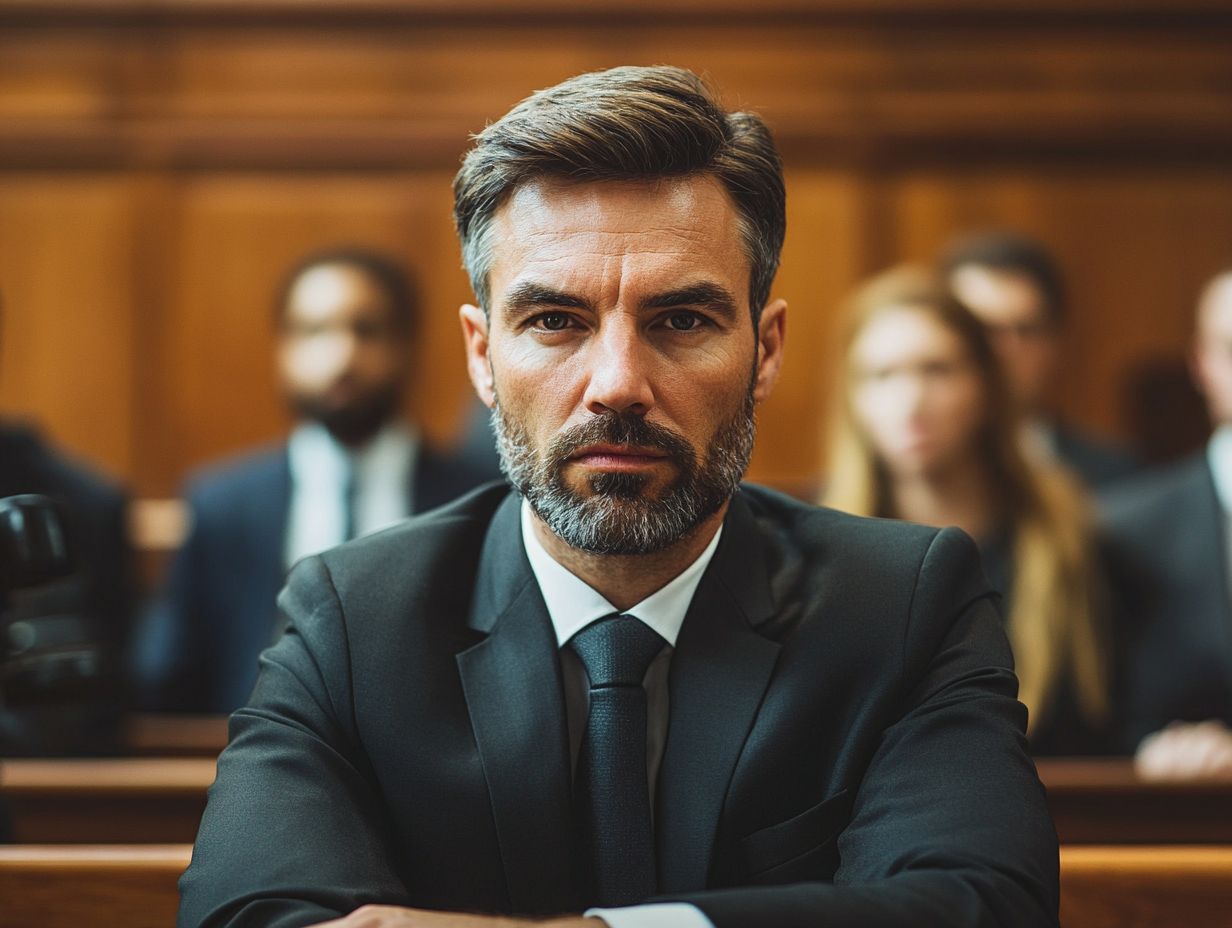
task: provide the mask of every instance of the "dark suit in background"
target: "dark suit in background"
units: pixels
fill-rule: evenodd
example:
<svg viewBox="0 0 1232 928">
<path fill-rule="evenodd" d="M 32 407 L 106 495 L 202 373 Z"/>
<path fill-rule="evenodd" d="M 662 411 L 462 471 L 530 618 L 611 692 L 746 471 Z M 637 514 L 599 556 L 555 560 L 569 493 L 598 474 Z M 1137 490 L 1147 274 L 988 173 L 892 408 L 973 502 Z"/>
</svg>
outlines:
<svg viewBox="0 0 1232 928">
<path fill-rule="evenodd" d="M 850 517 L 800 504 L 761 488 L 745 487 L 734 498 L 717 551 L 692 600 L 671 660 L 668 733 L 655 796 L 660 896 L 695 903 L 716 926 L 1052 926 L 1057 912 L 1057 842 L 1025 744 L 1009 649 L 970 541 L 960 533 Z M 236 713 L 182 891 L 180 926 L 309 926 L 373 901 L 429 908 L 528 914 L 579 911 L 588 903 L 575 889 L 571 869 L 570 766 L 560 663 L 551 621 L 521 542 L 518 497 L 489 487 L 435 513 L 301 562 L 280 600 L 291 628 L 266 655 L 250 704 Z"/>
<path fill-rule="evenodd" d="M 54 680 L 29 695 L 18 708 L 12 705 L 14 681 L 10 681 L 0 716 L 0 751 L 6 753 L 47 754 L 107 752 L 114 749 L 120 714 L 126 698 L 121 659 L 128 639 L 133 598 L 133 577 L 126 518 L 127 500 L 119 488 L 53 449 L 31 429 L 13 425 L 0 426 L 0 497 L 31 493 L 46 495 L 61 505 L 77 570 L 73 575 L 38 588 L 14 592 L 4 618 L 7 624 L 24 622 L 24 658 L 73 651 L 90 664 L 89 683 L 66 692 Z"/>
<path fill-rule="evenodd" d="M 1082 432 L 1064 423 L 1050 423 L 1050 435 L 1054 452 L 1059 462 L 1075 473 L 1087 487 L 1096 490 L 1106 489 L 1132 476 L 1141 470 L 1140 462 L 1124 448 Z"/>
<path fill-rule="evenodd" d="M 1198 721 L 1215 718 L 1232 724 L 1232 624 L 1225 515 L 1217 497 L 1206 453 L 1202 453 L 1160 472 L 1144 476 L 1117 489 L 1103 500 L 1106 540 L 1117 603 L 1116 611 L 1121 711 L 1125 718 L 1125 748 L 1132 750 L 1143 737 L 1174 720 Z"/>
<path fill-rule="evenodd" d="M 290 465 L 285 445 L 228 462 L 191 480 L 186 493 L 193 523 L 188 537 L 171 565 L 166 588 L 147 618 L 135 657 L 143 704 L 152 709 L 206 713 L 228 713 L 242 704 L 250 693 L 257 674 L 257 656 L 274 641 L 278 630 L 275 601 L 286 576 L 285 541 L 292 490 Z M 440 506 L 497 475 L 488 462 L 447 456 L 423 446 L 406 483 L 415 513 Z"/>
</svg>

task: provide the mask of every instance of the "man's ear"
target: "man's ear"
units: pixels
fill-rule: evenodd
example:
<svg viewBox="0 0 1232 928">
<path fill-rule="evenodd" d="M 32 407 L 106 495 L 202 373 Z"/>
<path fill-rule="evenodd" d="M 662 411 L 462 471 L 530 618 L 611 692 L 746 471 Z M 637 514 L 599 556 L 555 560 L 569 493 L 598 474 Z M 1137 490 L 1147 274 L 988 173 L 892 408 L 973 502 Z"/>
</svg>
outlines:
<svg viewBox="0 0 1232 928">
<path fill-rule="evenodd" d="M 779 377 L 783 355 L 786 326 L 786 317 L 787 305 L 785 300 L 777 299 L 767 304 L 761 315 L 758 328 L 756 379 L 754 386 L 754 400 L 758 403 L 764 402 L 770 395 Z"/>
<path fill-rule="evenodd" d="M 489 351 L 488 320 L 482 309 L 470 304 L 464 304 L 460 307 L 459 314 L 465 346 L 468 374 L 477 395 L 487 407 L 492 408 L 495 402 L 495 393 Z"/>
</svg>

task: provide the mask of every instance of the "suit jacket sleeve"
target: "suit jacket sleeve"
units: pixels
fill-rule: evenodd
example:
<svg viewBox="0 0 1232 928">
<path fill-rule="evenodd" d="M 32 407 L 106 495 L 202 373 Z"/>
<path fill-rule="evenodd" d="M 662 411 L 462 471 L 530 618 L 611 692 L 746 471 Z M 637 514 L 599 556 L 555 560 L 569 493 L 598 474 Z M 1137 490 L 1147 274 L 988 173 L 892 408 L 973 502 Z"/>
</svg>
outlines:
<svg viewBox="0 0 1232 928">
<path fill-rule="evenodd" d="M 318 557 L 300 563 L 278 602 L 291 627 L 261 658 L 261 674 L 249 705 L 231 716 L 229 747 L 220 755 L 217 780 L 211 790 L 190 866 L 182 878 L 178 925 L 280 928 L 310 925 L 341 916 L 366 903 L 407 904 L 405 890 L 391 869 L 392 843 L 382 829 L 384 805 L 355 733 L 349 653 L 345 622 L 330 576 Z"/>
<path fill-rule="evenodd" d="M 1025 710 L 1018 702 L 1010 654 L 997 611 L 983 589 L 975 547 L 960 531 L 948 530 L 937 535 L 921 565 L 904 638 L 901 715 L 886 730 L 859 785 L 850 821 L 838 841 L 841 863 L 833 882 L 712 891 L 679 897 L 698 906 L 718 928 L 837 926 L 1037 926 L 1058 924 L 1058 861 L 1056 836 L 1024 738 Z"/>
</svg>

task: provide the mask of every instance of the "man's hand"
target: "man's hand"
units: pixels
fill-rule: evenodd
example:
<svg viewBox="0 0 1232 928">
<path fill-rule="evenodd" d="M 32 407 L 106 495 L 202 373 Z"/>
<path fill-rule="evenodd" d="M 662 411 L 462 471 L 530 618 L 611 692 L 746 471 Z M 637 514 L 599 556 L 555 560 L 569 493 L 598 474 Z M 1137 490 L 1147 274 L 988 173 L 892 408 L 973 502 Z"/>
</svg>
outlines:
<svg viewBox="0 0 1232 928">
<path fill-rule="evenodd" d="M 1232 731 L 1219 721 L 1211 720 L 1199 723 L 1184 723 L 1174 722 L 1165 728 L 1146 737 L 1140 744 L 1135 757 L 1135 771 L 1146 780 L 1181 780 L 1207 778 L 1218 779 L 1232 779 Z"/>
<path fill-rule="evenodd" d="M 343 918 L 319 924 L 313 928 L 533 928 L 598 928 L 605 924 L 601 919 L 573 916 L 541 920 L 530 920 L 499 916 L 492 916 L 414 909 L 377 905 L 365 905 Z"/>
</svg>

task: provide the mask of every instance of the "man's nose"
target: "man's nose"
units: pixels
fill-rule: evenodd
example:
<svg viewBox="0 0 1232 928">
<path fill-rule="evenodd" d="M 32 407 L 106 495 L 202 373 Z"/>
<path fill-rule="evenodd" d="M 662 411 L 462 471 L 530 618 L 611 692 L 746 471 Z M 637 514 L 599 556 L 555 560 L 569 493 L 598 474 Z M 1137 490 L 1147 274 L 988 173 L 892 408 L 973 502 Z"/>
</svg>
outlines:
<svg viewBox="0 0 1232 928">
<path fill-rule="evenodd" d="M 336 331 L 329 333 L 324 342 L 319 357 L 323 375 L 331 379 L 348 373 L 354 365 L 359 350 L 359 342 L 353 333 L 346 331 Z"/>
<path fill-rule="evenodd" d="M 597 415 L 610 411 L 644 414 L 653 407 L 655 400 L 649 368 L 652 363 L 649 346 L 644 344 L 635 320 L 621 319 L 603 325 L 592 340 L 588 360 L 588 379 L 584 400 L 587 410 Z"/>
</svg>

